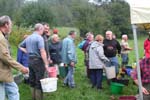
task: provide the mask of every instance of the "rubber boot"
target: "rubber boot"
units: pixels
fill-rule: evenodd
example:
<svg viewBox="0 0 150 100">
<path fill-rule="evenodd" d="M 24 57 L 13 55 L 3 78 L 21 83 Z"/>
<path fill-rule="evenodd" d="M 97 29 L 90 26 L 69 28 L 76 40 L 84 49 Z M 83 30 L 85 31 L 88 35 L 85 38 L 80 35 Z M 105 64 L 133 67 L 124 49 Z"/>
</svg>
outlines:
<svg viewBox="0 0 150 100">
<path fill-rule="evenodd" d="M 36 100 L 35 95 L 35 88 L 31 88 L 32 100 Z"/>
<path fill-rule="evenodd" d="M 35 96 L 36 100 L 43 100 L 43 92 L 39 89 L 35 89 Z"/>
</svg>

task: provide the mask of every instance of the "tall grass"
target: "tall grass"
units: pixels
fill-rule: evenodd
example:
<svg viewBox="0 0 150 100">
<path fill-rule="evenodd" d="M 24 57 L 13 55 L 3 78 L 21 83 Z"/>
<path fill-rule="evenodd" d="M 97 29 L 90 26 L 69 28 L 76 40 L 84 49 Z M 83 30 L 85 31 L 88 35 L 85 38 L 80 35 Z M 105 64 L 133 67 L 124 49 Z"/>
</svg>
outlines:
<svg viewBox="0 0 150 100">
<path fill-rule="evenodd" d="M 144 54 L 144 44 L 143 46 L 145 38 L 146 37 L 138 37 L 138 41 L 137 45 L 138 43 L 138 48 L 139 58 L 143 58 Z M 133 49 L 129 54 L 129 64 L 131 64 L 135 62 L 136 60 L 135 49 L 135 45 L 133 40 L 129 40 L 130 47 L 134 48 Z"/>
</svg>

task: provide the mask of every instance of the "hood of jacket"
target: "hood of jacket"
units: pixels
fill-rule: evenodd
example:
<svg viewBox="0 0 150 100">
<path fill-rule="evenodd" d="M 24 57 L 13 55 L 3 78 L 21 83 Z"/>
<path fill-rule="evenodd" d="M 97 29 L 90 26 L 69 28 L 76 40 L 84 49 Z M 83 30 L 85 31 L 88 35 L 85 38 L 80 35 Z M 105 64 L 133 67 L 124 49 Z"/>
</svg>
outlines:
<svg viewBox="0 0 150 100">
<path fill-rule="evenodd" d="M 96 41 L 94 41 L 91 46 L 93 48 L 100 46 L 104 46 L 104 44 Z"/>
</svg>

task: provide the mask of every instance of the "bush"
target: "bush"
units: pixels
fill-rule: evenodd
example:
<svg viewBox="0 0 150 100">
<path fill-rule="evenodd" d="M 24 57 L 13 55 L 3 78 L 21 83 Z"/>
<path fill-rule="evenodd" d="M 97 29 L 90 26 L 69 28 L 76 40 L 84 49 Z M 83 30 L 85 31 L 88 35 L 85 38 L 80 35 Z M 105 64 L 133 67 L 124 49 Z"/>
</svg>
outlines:
<svg viewBox="0 0 150 100">
<path fill-rule="evenodd" d="M 9 42 L 14 45 L 17 46 L 18 46 L 19 43 L 23 40 L 23 36 L 26 34 L 31 34 L 31 29 L 30 28 L 26 28 L 15 26 L 13 26 L 13 28 L 9 38 Z"/>
<path fill-rule="evenodd" d="M 32 28 L 28 28 L 24 27 L 13 26 L 12 33 L 10 34 L 9 41 L 12 45 L 17 46 L 18 46 L 18 45 L 23 39 L 23 37 L 26 33 L 28 35 L 32 34 L 33 29 Z M 80 42 L 81 38 L 79 38 L 79 36 L 80 34 L 78 29 L 77 28 L 65 27 L 57 27 L 59 35 L 61 39 L 61 40 L 65 38 L 66 36 L 67 38 L 68 33 L 72 30 L 76 31 L 77 33 L 77 38 L 75 39 L 75 43 L 76 43 Z"/>
</svg>

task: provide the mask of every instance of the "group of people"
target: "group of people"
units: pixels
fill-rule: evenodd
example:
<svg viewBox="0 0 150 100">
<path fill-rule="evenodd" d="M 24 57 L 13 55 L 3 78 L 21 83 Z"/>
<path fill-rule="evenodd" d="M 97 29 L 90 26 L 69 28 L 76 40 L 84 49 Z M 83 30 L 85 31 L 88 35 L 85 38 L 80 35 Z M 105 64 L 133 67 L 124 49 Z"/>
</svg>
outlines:
<svg viewBox="0 0 150 100">
<path fill-rule="evenodd" d="M 34 28 L 34 32 L 30 35 L 23 41 L 19 44 L 19 48 L 24 51 L 28 54 L 28 67 L 30 72 L 29 73 L 29 83 L 31 87 L 32 99 L 35 100 L 42 100 L 43 98 L 43 94 L 40 81 L 42 79 L 45 77 L 45 72 L 49 73 L 49 67 L 52 65 L 56 67 L 57 67 L 57 73 L 59 74 L 59 68 L 60 63 L 64 63 L 67 68 L 68 66 L 68 71 L 67 75 L 64 80 L 64 85 L 66 85 L 70 87 L 70 88 L 74 88 L 75 86 L 74 78 L 73 76 L 74 72 L 74 68 L 77 61 L 76 54 L 75 50 L 74 39 L 76 36 L 76 32 L 74 31 L 70 31 L 67 37 L 61 42 L 60 43 L 58 34 L 56 34 L 50 35 L 50 31 L 49 26 L 47 23 L 41 24 L 42 23 L 37 23 Z"/>
<path fill-rule="evenodd" d="M 103 71 L 104 67 L 109 67 L 114 66 L 116 70 L 116 74 L 117 74 L 119 70 L 118 71 L 119 64 L 117 56 L 118 55 L 122 57 L 122 65 L 120 66 L 125 67 L 128 63 L 128 54 L 130 50 L 132 50 L 133 49 L 129 47 L 128 40 L 128 36 L 126 34 L 122 35 L 122 39 L 121 43 L 118 42 L 114 36 L 116 36 L 111 32 L 113 31 L 106 31 L 105 36 L 105 40 L 103 36 L 99 34 L 95 36 L 95 40 L 94 38 L 94 34 L 92 32 L 88 32 L 86 35 L 86 39 L 84 40 L 79 44 L 81 50 L 82 49 L 84 51 L 85 57 L 85 63 L 87 75 L 88 78 L 90 78 L 92 84 L 92 88 L 96 87 L 98 90 L 101 89 L 102 89 L 102 81 Z M 81 48 L 81 44 L 83 45 Z M 84 43 L 82 42 L 85 41 Z M 108 81 L 110 81 L 109 79 Z"/>
<path fill-rule="evenodd" d="M 106 31 L 105 36 L 105 40 L 104 37 L 101 35 L 97 35 L 94 40 L 94 35 L 90 32 L 87 33 L 86 36 L 85 42 L 82 41 L 82 48 L 80 47 L 84 52 L 85 56 L 85 63 L 87 75 L 90 79 L 92 84 L 92 88 L 96 87 L 98 90 L 101 89 L 102 89 L 102 77 L 104 66 L 108 67 L 111 66 L 115 66 L 116 71 L 116 75 L 117 74 L 119 70 L 118 69 L 119 65 L 117 55 L 120 56 L 121 56 L 122 62 L 121 67 L 125 68 L 126 64 L 127 66 L 129 61 L 128 54 L 133 49 L 129 47 L 128 41 L 128 37 L 126 34 L 122 35 L 122 39 L 120 43 L 118 42 L 111 31 Z M 139 60 L 139 62 L 141 73 L 142 88 L 143 96 L 143 100 L 149 100 L 150 98 L 150 91 L 149 93 L 150 87 L 150 46 L 150 32 L 148 33 L 148 37 L 144 42 L 144 57 Z M 139 85 L 138 81 L 137 72 L 137 68 L 135 68 L 131 73 L 131 77 L 134 81 L 136 85 Z"/>
<path fill-rule="evenodd" d="M 58 35 L 58 30 L 56 29 L 53 30 L 53 34 L 51 36 L 49 24 L 45 23 L 39 23 L 35 24 L 34 28 L 34 32 L 30 35 L 28 35 L 24 36 L 24 40 L 19 44 L 18 49 L 17 61 L 16 61 L 11 57 L 10 52 L 10 46 L 6 37 L 10 34 L 12 26 L 12 22 L 9 16 L 4 15 L 0 17 L 0 69 L 0 73 L 1 71 L 0 80 L 0 94 L 1 100 L 5 100 L 5 96 L 6 97 L 10 100 L 20 100 L 19 92 L 18 87 L 14 81 L 12 72 L 11 71 L 12 68 L 16 69 L 22 72 L 27 79 L 28 79 L 31 90 L 32 96 L 32 100 L 43 100 L 43 94 L 41 86 L 40 80 L 44 78 L 46 72 L 49 73 L 49 68 L 51 65 L 55 66 L 59 69 L 58 67 L 60 63 L 64 63 L 64 67 L 68 67 L 68 72 L 64 80 L 64 85 L 71 87 L 69 88 L 73 88 L 75 87 L 74 76 L 74 71 L 75 65 L 77 62 L 77 58 L 75 48 L 74 40 L 76 36 L 77 33 L 73 30 L 69 32 L 67 37 L 61 42 Z M 59 75 L 59 72 L 57 69 L 58 73 Z"/>
</svg>

